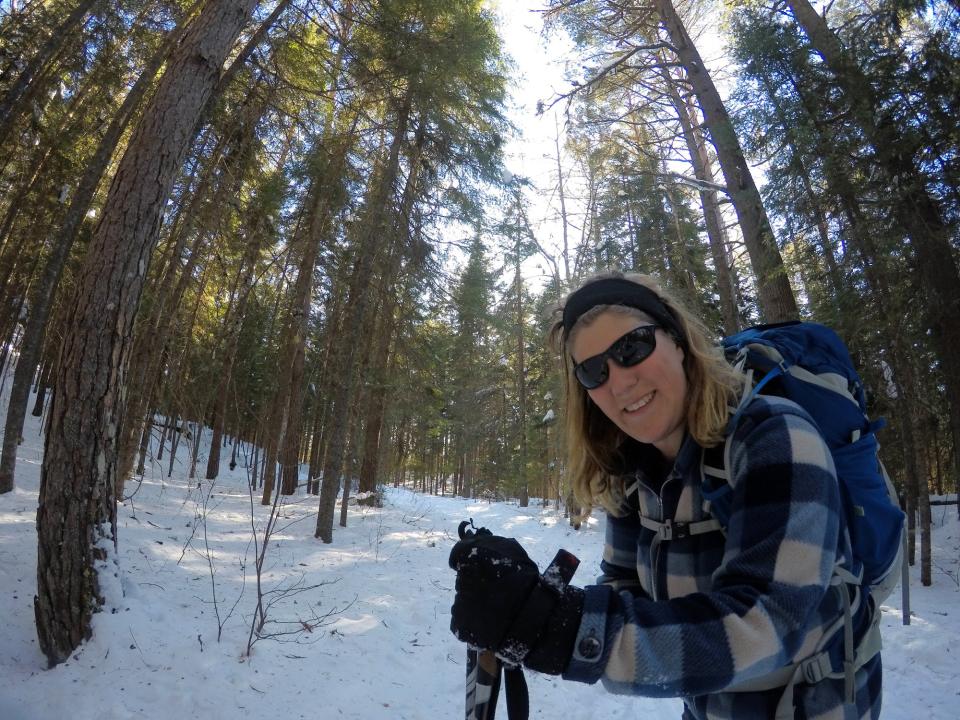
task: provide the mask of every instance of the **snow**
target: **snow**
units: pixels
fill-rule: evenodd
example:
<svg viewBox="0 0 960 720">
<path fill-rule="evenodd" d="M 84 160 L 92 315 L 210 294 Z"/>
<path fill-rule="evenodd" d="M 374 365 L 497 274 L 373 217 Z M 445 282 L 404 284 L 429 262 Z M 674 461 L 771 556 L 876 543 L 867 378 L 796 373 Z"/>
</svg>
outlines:
<svg viewBox="0 0 960 720">
<path fill-rule="evenodd" d="M 249 657 L 245 651 L 256 604 L 253 530 L 256 526 L 258 548 L 270 510 L 248 496 L 244 463 L 211 484 L 187 479 L 186 447 L 170 479 L 156 462 L 148 469 L 142 484 L 128 483 L 130 498 L 118 509 L 119 547 L 98 570 L 106 604 L 94 619 L 93 636 L 65 663 L 49 671 L 37 646 L 33 616 L 36 552 L 35 524 L 42 446 L 38 421 L 30 416 L 19 455 L 15 491 L 0 496 L 0 702 L 2 720 L 100 720 L 257 717 L 300 718 L 434 718 L 463 716 L 465 649 L 448 631 L 455 576 L 446 563 L 460 521 L 469 518 L 499 533 L 516 537 L 542 568 L 562 546 L 583 561 L 573 583 L 586 584 L 597 574 L 603 538 L 602 522 L 594 519 L 575 532 L 553 509 L 420 495 L 405 489 L 388 489 L 383 508 L 350 506 L 349 528 L 335 527 L 334 542 L 328 546 L 313 538 L 318 499 L 301 495 L 285 501 L 264 562 L 263 589 L 271 601 L 265 631 L 277 635 L 257 640 Z M 960 587 L 958 583 L 960 531 L 954 506 L 934 508 L 934 586 L 922 588 L 917 568 L 912 568 L 912 623 L 902 626 L 899 589 L 884 608 L 885 718 L 956 719 L 960 670 L 955 655 L 960 644 Z M 594 687 L 528 672 L 532 718 L 674 720 L 682 713 L 680 701 L 616 696 Z M 501 697 L 500 717 L 507 718 Z"/>
</svg>

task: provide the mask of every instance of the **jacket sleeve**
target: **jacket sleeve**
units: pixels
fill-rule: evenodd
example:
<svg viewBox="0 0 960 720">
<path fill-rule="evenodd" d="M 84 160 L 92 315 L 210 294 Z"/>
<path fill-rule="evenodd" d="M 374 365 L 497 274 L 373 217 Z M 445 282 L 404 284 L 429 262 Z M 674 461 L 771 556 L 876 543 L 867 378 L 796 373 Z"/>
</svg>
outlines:
<svg viewBox="0 0 960 720">
<path fill-rule="evenodd" d="M 710 590 L 656 602 L 606 584 L 586 588 L 584 614 L 565 677 L 588 683 L 601 679 L 610 691 L 649 696 L 688 696 L 712 693 L 766 674 L 813 650 L 809 645 L 819 640 L 820 608 L 829 585 L 837 555 L 840 501 L 832 458 L 818 431 L 800 408 L 788 406 L 758 418 L 744 417 L 733 437 L 731 465 L 732 505 L 721 564 L 713 575 Z"/>
</svg>

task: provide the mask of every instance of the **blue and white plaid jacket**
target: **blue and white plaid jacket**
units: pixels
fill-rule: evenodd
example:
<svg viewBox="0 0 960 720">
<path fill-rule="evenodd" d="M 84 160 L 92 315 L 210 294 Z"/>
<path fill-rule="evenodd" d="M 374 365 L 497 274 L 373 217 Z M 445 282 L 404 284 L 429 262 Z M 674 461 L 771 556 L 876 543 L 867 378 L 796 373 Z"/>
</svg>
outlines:
<svg viewBox="0 0 960 720">
<path fill-rule="evenodd" d="M 701 448 L 688 436 L 663 483 L 637 469 L 624 477 L 628 492 L 621 518 L 608 513 L 602 574 L 597 585 L 586 587 L 584 613 L 565 678 L 591 683 L 601 680 L 614 693 L 683 698 L 687 707 L 684 717 L 700 720 L 765 720 L 772 717 L 784 691 L 734 692 L 727 690 L 809 657 L 842 612 L 839 591 L 829 588 L 835 562 L 845 566 L 851 554 L 847 535 L 841 532 L 839 491 L 831 455 L 806 412 L 786 399 L 758 397 L 743 414 L 732 441 L 730 467 L 733 500 L 726 535 L 718 531 L 665 541 L 639 523 L 639 514 L 654 519 L 693 522 L 706 519 L 701 492 Z M 867 719 L 879 717 L 881 688 L 880 654 L 856 673 L 856 707 L 843 705 L 843 680 L 827 679 L 813 685 L 797 684 L 794 697 L 795 717 L 802 720 Z"/>
</svg>

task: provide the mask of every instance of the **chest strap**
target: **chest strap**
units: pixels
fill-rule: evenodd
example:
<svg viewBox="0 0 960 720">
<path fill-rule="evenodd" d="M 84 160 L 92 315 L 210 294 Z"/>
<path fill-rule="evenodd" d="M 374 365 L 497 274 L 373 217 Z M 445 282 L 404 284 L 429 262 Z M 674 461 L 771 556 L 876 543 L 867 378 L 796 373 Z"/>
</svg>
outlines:
<svg viewBox="0 0 960 720">
<path fill-rule="evenodd" d="M 701 521 L 691 522 L 676 521 L 669 519 L 661 522 L 641 515 L 640 522 L 643 527 L 656 533 L 661 541 L 666 541 L 685 538 L 696 535 L 722 530 L 720 522 L 713 518 Z"/>
</svg>

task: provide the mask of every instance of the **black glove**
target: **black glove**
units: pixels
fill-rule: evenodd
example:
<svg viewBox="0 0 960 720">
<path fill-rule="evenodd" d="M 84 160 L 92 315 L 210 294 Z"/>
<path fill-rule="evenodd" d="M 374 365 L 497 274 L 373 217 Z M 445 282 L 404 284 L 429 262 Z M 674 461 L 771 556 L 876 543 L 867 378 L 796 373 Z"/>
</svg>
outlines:
<svg viewBox="0 0 960 720">
<path fill-rule="evenodd" d="M 558 588 L 555 583 L 545 583 L 536 565 L 515 539 L 479 533 L 456 543 L 449 558 L 450 567 L 457 571 L 456 593 L 451 612 L 451 630 L 458 639 L 480 649 L 493 651 L 504 661 L 511 664 L 523 663 L 532 669 L 549 674 L 560 674 L 568 664 L 579 627 L 583 604 L 583 591 L 569 586 Z"/>
</svg>

